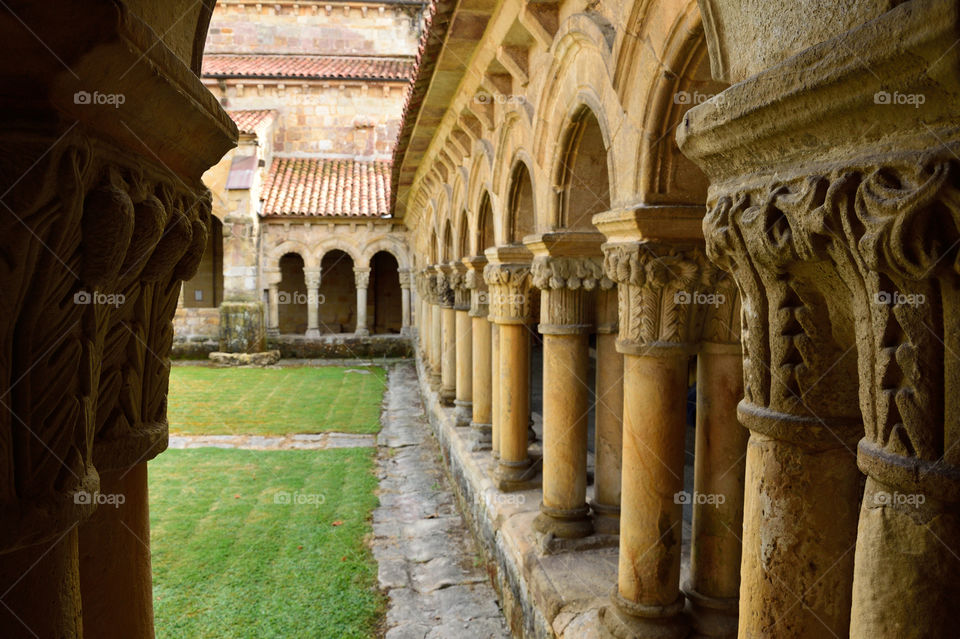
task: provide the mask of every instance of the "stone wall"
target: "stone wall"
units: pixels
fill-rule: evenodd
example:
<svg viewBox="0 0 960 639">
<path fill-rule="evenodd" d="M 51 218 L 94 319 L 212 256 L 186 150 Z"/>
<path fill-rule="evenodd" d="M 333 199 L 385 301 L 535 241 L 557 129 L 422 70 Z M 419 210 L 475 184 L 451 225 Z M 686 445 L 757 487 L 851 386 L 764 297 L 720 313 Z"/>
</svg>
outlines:
<svg viewBox="0 0 960 639">
<path fill-rule="evenodd" d="M 417 50 L 420 7 L 419 3 L 359 3 L 313 2 L 252 4 L 221 1 L 217 3 L 211 22 L 206 45 L 206 53 L 232 53 L 236 52 L 326 55 L 375 55 L 382 56 L 413 55 Z"/>
<path fill-rule="evenodd" d="M 185 308 L 179 305 L 176 310 L 173 322 L 174 326 L 174 341 L 172 351 L 172 357 L 177 358 L 198 359 L 206 359 L 208 353 L 217 350 L 219 346 L 220 314 L 219 308 Z"/>
</svg>

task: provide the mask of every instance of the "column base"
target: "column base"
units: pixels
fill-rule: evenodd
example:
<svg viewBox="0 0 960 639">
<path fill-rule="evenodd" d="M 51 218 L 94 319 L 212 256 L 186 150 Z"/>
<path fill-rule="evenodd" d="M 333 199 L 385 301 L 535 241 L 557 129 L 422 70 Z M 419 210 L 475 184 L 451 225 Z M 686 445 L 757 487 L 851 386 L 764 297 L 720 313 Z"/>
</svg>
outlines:
<svg viewBox="0 0 960 639">
<path fill-rule="evenodd" d="M 408 327 L 402 327 L 401 330 L 400 335 L 403 336 L 408 337 L 412 337 L 414 336 L 414 332 L 412 328 Z"/>
<path fill-rule="evenodd" d="M 597 534 L 619 535 L 620 523 L 620 507 L 598 503 L 593 500 L 590 504 L 594 517 L 594 528 Z"/>
<path fill-rule="evenodd" d="M 357 337 L 366 337 L 370 335 L 370 333 L 369 329 L 365 328 L 357 328 L 354 334 Z"/>
<path fill-rule="evenodd" d="M 279 328 L 268 328 L 265 334 L 269 337 L 277 337 L 280 335 Z"/>
<path fill-rule="evenodd" d="M 473 434 L 473 438 L 470 445 L 471 452 L 490 450 L 492 449 L 492 424 L 488 423 L 479 423 L 471 422 L 470 427 Z"/>
<path fill-rule="evenodd" d="M 455 395 L 456 393 L 455 388 L 449 387 L 443 387 L 442 383 L 439 392 L 439 398 L 442 405 L 447 406 L 454 406 Z"/>
<path fill-rule="evenodd" d="M 455 407 L 455 422 L 457 427 L 466 427 L 470 426 L 472 417 L 472 402 L 463 400 L 455 399 L 453 403 Z"/>
<path fill-rule="evenodd" d="M 716 598 L 703 595 L 687 585 L 683 590 L 689 603 L 689 614 L 694 630 L 691 639 L 736 639 L 738 631 L 738 610 L 739 602 L 737 598 Z"/>
<path fill-rule="evenodd" d="M 494 482 L 500 492 L 511 492 L 539 488 L 541 483 L 539 468 L 540 460 L 533 460 L 529 458 L 519 462 L 510 462 L 499 459 L 494 478 Z"/>
<path fill-rule="evenodd" d="M 440 388 L 441 384 L 441 376 L 439 372 L 435 372 L 432 368 L 428 372 L 428 383 L 434 392 L 438 392 Z"/>
<path fill-rule="evenodd" d="M 647 606 L 627 601 L 615 590 L 611 598 L 613 603 L 600 611 L 601 625 L 601 636 L 607 639 L 683 639 L 689 636 L 690 627 L 681 614 L 684 606 L 684 599 L 682 595 L 672 604 L 665 606 Z"/>
<path fill-rule="evenodd" d="M 310 328 L 305 332 L 305 337 L 309 339 L 316 339 L 320 337 L 320 332 L 318 328 Z"/>
<path fill-rule="evenodd" d="M 589 515 L 590 511 L 589 507 L 585 505 L 579 508 L 571 509 L 560 509 L 547 506 L 541 503 L 539 512 L 532 525 L 536 531 L 546 535 L 550 535 L 564 539 L 572 539 L 586 537 L 594 532 L 593 523 Z"/>
</svg>

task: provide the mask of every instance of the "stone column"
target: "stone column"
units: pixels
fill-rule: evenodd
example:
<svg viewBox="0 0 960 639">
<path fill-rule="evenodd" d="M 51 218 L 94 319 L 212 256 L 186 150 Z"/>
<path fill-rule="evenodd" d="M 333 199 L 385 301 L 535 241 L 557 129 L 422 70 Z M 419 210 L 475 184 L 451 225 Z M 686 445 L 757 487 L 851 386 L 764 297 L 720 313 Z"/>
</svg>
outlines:
<svg viewBox="0 0 960 639">
<path fill-rule="evenodd" d="M 438 271 L 439 266 L 433 267 L 432 282 L 433 289 L 432 293 L 431 318 L 431 374 L 430 379 L 432 388 L 439 393 L 442 381 L 442 303 L 449 293 L 449 286 L 443 274 Z"/>
<path fill-rule="evenodd" d="M 355 335 L 359 337 L 366 336 L 370 334 L 368 326 L 367 311 L 367 292 L 369 284 L 370 272 L 370 267 L 354 267 L 357 301 L 357 323 Z"/>
<path fill-rule="evenodd" d="M 598 233 L 567 232 L 538 235 L 525 242 L 533 253 L 532 284 L 541 291 L 539 331 L 543 334 L 543 431 L 542 502 L 534 526 L 537 531 L 560 538 L 585 537 L 594 531 L 586 498 L 589 395 L 589 334 L 593 324 L 594 289 L 612 287 L 612 282 L 604 276 L 600 252 L 603 237 Z"/>
<path fill-rule="evenodd" d="M 740 342 L 740 309 L 738 293 L 731 277 L 723 275 L 711 289 L 697 363 L 697 400 L 694 492 L 690 495 L 693 511 L 690 577 L 683 591 L 691 603 L 692 617 L 697 636 L 731 639 L 737 636 L 738 623 L 737 614 L 739 597 L 745 461 L 749 431 L 741 426 L 737 417 L 737 405 L 743 396 L 743 374 Z"/>
<path fill-rule="evenodd" d="M 319 327 L 319 309 L 318 305 L 320 284 L 321 280 L 321 273 L 319 268 L 304 268 L 304 275 L 307 292 L 307 316 L 308 326 L 305 335 L 308 338 L 319 338 L 320 334 Z"/>
<path fill-rule="evenodd" d="M 530 408 L 530 351 L 528 326 L 530 311 L 530 252 L 523 246 L 508 246 L 488 249 L 486 253 L 490 263 L 485 267 L 484 278 L 490 289 L 490 302 L 491 318 L 498 326 L 497 336 L 499 355 L 499 364 L 494 382 L 498 384 L 499 457 L 496 478 L 498 488 L 504 491 L 517 490 L 536 485 L 536 478 L 527 449 Z"/>
<path fill-rule="evenodd" d="M 472 325 L 469 313 L 471 304 L 471 291 L 466 285 L 467 267 L 462 263 L 451 263 L 451 282 L 454 295 L 455 327 L 455 363 L 456 367 L 455 382 L 456 389 L 454 403 L 457 426 L 467 427 L 471 423 L 473 394 L 472 381 L 473 366 L 472 359 Z"/>
<path fill-rule="evenodd" d="M 155 35 L 158 28 L 118 4 L 96 9 L 52 1 L 40 12 L 18 9 L 23 28 L 6 30 L 4 43 L 21 57 L 0 62 L 6 93 L 0 123 L 5 155 L 0 172 L 3 212 L 0 216 L 0 309 L 0 435 L 3 460 L 0 486 L 0 635 L 12 637 L 127 637 L 143 639 L 153 636 L 149 535 L 134 549 L 122 519 L 142 535 L 148 503 L 143 465 L 166 446 L 166 392 L 173 317 L 183 281 L 194 273 L 206 242 L 211 216 L 210 196 L 200 176 L 235 143 L 235 127 L 189 67 Z M 63 52 L 84 78 L 50 62 L 50 50 Z M 125 95 L 124 102 L 107 105 L 88 100 L 93 92 Z M 107 511 L 118 493 L 130 507 L 120 515 Z M 101 600 L 114 604 L 112 623 L 96 611 Z M 119 486 L 111 470 L 130 468 L 129 482 Z M 82 578 L 96 564 L 102 577 L 94 584 Z M 188 19 L 182 23 L 191 30 L 184 43 L 203 31 Z M 93 526 L 105 532 L 101 538 L 86 534 Z M 173 140 L 197 141 L 189 150 Z M 78 38 L 77 33 L 97 33 L 96 38 Z M 124 537 L 120 549 L 109 542 Z M 25 71 L 25 60 L 37 62 Z"/>
<path fill-rule="evenodd" d="M 960 137 L 955 104 L 960 84 L 955 36 L 960 20 L 956 3 L 923 0 L 881 11 L 863 26 L 794 53 L 773 69 L 757 68 L 718 100 L 691 109 L 677 132 L 681 148 L 713 181 L 704 226 L 712 258 L 734 275 L 742 292 L 745 395 L 739 415 L 751 433 L 747 456 L 740 614 L 741 636 L 755 636 L 775 627 L 783 637 L 955 637 L 955 623 L 944 602 L 960 601 L 955 548 L 960 542 L 960 470 L 957 455 L 957 273 L 955 245 Z M 847 16 L 834 6 L 828 25 Z M 729 144 L 751 134 L 749 145 Z"/>
<path fill-rule="evenodd" d="M 467 267 L 465 285 L 470 294 L 470 304 L 469 315 L 472 322 L 471 330 L 472 346 L 471 360 L 472 364 L 472 412 L 471 427 L 474 439 L 471 445 L 473 450 L 487 450 L 491 448 L 492 438 L 492 362 L 491 326 L 487 318 L 488 312 L 488 295 L 483 278 L 482 268 L 488 263 L 484 256 L 463 258 L 463 262 Z"/>
<path fill-rule="evenodd" d="M 412 331 L 411 310 L 411 273 L 409 269 L 401 269 L 399 272 L 399 281 L 401 289 L 402 301 L 402 322 L 401 335 L 410 336 Z"/>
<path fill-rule="evenodd" d="M 499 461 L 500 456 L 501 426 L 502 417 L 500 395 L 500 337 L 499 326 L 488 316 L 488 322 L 491 332 L 491 427 L 491 446 L 492 456 L 495 461 Z"/>
<path fill-rule="evenodd" d="M 264 278 L 268 288 L 268 313 L 267 334 L 274 337 L 279 335 L 279 285 L 282 276 L 278 268 L 264 269 Z"/>
<path fill-rule="evenodd" d="M 604 246 L 606 274 L 617 282 L 620 301 L 618 350 L 624 354 L 624 387 L 621 516 L 618 585 L 613 596 L 613 606 L 605 610 L 603 618 L 606 631 L 618 637 L 686 637 L 689 625 L 681 614 L 685 602 L 679 584 L 682 531 L 682 502 L 686 408 L 688 361 L 695 348 L 702 324 L 703 308 L 692 301 L 704 290 L 710 270 L 704 252 L 694 239 L 683 244 L 669 244 L 647 240 L 621 241 L 613 231 L 609 233 L 610 242 Z M 636 224 L 644 213 L 635 209 L 594 217 L 602 231 L 615 224 Z"/>
<path fill-rule="evenodd" d="M 618 329 L 618 313 L 617 290 L 615 286 L 609 289 L 601 289 L 596 292 L 596 310 L 597 356 L 595 386 L 596 401 L 595 408 L 595 465 L 594 498 L 590 505 L 594 516 L 594 528 L 598 534 L 619 535 L 620 519 L 623 394 L 623 356 L 616 349 Z"/>
<path fill-rule="evenodd" d="M 441 383 L 439 392 L 441 403 L 448 406 L 452 406 L 456 395 L 456 371 L 457 337 L 456 328 L 455 293 L 454 284 L 460 280 L 460 274 L 454 271 L 454 264 L 444 264 L 438 267 L 438 281 L 443 281 L 440 300 L 440 330 L 441 334 L 440 349 L 440 361 Z"/>
</svg>

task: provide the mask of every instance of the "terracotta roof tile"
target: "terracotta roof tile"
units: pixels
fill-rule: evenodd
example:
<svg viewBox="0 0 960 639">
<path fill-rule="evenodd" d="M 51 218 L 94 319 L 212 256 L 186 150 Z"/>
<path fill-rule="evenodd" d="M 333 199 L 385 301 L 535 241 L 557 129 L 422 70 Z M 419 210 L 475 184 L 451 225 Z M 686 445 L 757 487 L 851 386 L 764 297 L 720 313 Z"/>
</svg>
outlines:
<svg viewBox="0 0 960 639">
<path fill-rule="evenodd" d="M 379 217 L 389 213 L 390 195 L 390 162 L 381 160 L 371 161 L 348 159 L 274 157 L 263 190 L 261 215 L 266 216 L 328 216 Z"/>
<path fill-rule="evenodd" d="M 408 81 L 412 77 L 413 63 L 410 59 L 349 56 L 256 55 L 232 55 L 214 54 L 204 56 L 202 74 L 208 77 L 247 77 L 280 78 L 376 80 Z"/>
<path fill-rule="evenodd" d="M 261 110 L 236 110 L 228 111 L 228 114 L 237 126 L 238 130 L 242 133 L 254 133 L 256 127 L 268 119 L 276 115 L 276 111 L 271 109 L 263 109 Z"/>
</svg>

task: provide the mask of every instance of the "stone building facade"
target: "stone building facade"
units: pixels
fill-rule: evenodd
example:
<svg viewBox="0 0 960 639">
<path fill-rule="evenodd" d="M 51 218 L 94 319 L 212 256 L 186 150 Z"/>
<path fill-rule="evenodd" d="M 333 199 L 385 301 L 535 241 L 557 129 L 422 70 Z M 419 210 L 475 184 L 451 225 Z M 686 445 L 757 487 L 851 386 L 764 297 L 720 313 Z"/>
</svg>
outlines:
<svg viewBox="0 0 960 639">
<path fill-rule="evenodd" d="M 956 445 L 958 250 L 960 8 L 949 0 L 742 3 L 738 0 L 626 0 L 480 3 L 454 0 L 433 3 L 391 169 L 394 219 L 408 229 L 422 390 L 475 531 L 488 553 L 514 635 L 539 637 L 952 638 L 960 592 L 960 452 Z M 254 263 L 229 264 L 235 249 L 272 221 L 253 215 L 250 194 L 212 195 L 200 178 L 243 137 L 201 78 L 204 45 L 215 3 L 209 0 L 9 0 L 0 12 L 0 120 L 6 152 L 0 167 L 0 389 L 0 636 L 150 638 L 153 632 L 146 466 L 167 444 L 166 398 L 174 315 L 183 282 L 193 278 L 221 224 L 223 276 L 190 284 L 215 299 L 232 288 L 273 296 Z M 529 445 L 529 341 L 543 335 L 543 440 Z M 683 402 L 694 360 L 698 403 L 694 479 L 684 480 Z M 266 137 L 221 179 L 255 184 L 273 163 L 258 164 Z M 592 465 L 583 413 L 598 396 Z M 103 507 L 91 496 L 119 493 L 127 498 L 119 508 Z M 690 536 L 682 534 L 685 501 L 694 510 Z M 322 264 L 324 254 L 304 250 L 301 259 Z M 280 5 L 315 11 L 306 1 Z M 277 125 L 266 116 L 250 129 Z"/>
<path fill-rule="evenodd" d="M 240 142 L 203 177 L 213 194 L 214 231 L 196 276 L 185 285 L 176 316 L 176 351 L 185 356 L 203 356 L 211 350 L 250 351 L 263 349 L 268 340 L 292 355 L 289 338 L 315 339 L 325 334 L 402 334 L 409 325 L 409 258 L 403 226 L 390 215 L 389 164 L 420 33 L 422 4 L 406 2 L 355 3 L 285 2 L 269 4 L 223 1 L 214 8 L 203 64 L 202 81 L 239 126 Z"/>
</svg>

